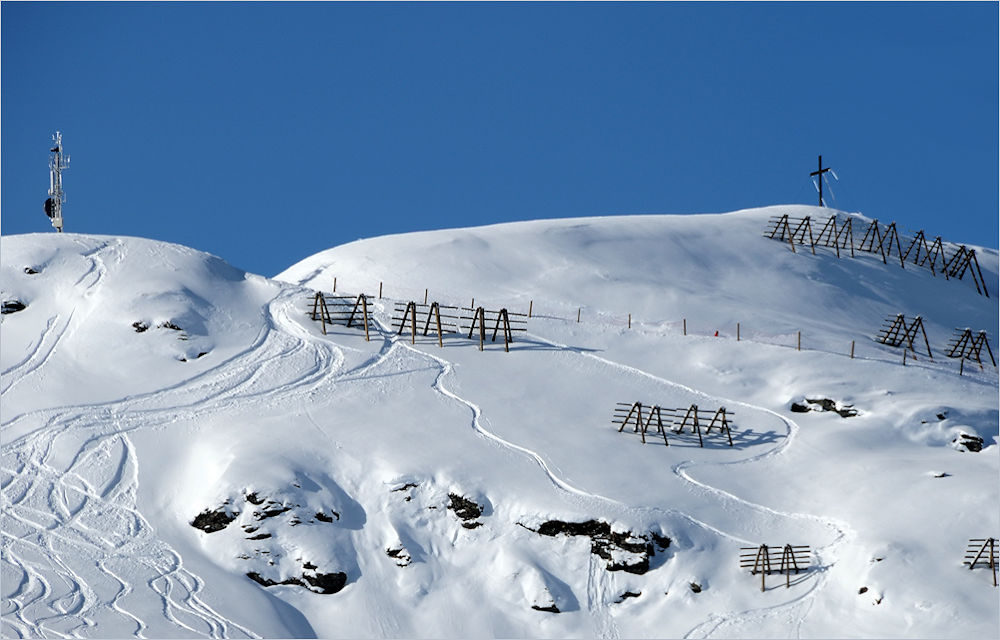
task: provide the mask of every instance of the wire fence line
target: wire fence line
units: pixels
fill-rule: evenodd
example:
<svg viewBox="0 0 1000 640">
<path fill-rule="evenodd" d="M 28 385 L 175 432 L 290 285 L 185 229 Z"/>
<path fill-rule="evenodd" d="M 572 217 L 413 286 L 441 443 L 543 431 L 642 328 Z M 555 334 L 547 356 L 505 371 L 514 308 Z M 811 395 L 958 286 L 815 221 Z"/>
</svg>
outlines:
<svg viewBox="0 0 1000 640">
<path fill-rule="evenodd" d="M 579 305 L 574 308 L 570 303 L 529 300 L 525 306 L 523 295 L 511 294 L 518 306 L 509 304 L 510 300 L 501 302 L 495 292 L 487 298 L 478 298 L 472 295 L 460 296 L 429 287 L 400 287 L 372 280 L 360 290 L 374 302 L 385 300 L 394 304 L 410 302 L 426 304 L 436 302 L 443 306 L 466 308 L 505 308 L 513 312 L 522 313 L 533 320 L 556 321 L 602 328 L 625 330 L 647 335 L 678 335 L 699 338 L 716 338 L 727 341 L 752 343 L 810 352 L 837 355 L 860 361 L 892 363 L 935 370 L 957 370 L 964 376 L 994 381 L 996 377 L 989 367 L 972 362 L 966 367 L 962 358 L 948 367 L 943 364 L 949 360 L 941 354 L 938 358 L 924 356 L 879 343 L 873 335 L 861 335 L 849 342 L 845 339 L 842 349 L 833 345 L 831 340 L 825 338 L 819 345 L 809 334 L 798 329 L 768 332 L 740 321 L 711 324 L 686 318 L 645 320 L 629 312 L 610 311 L 589 305 Z M 355 282 L 347 283 L 334 276 L 331 286 L 335 293 L 350 291 L 356 295 Z M 383 311 L 392 315 L 393 307 L 383 305 Z"/>
</svg>

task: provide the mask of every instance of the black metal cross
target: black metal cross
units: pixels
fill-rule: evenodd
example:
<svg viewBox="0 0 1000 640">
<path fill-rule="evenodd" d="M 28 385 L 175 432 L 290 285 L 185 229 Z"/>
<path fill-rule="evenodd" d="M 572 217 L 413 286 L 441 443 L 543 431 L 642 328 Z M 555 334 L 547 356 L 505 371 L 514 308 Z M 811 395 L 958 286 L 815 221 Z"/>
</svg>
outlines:
<svg viewBox="0 0 1000 640">
<path fill-rule="evenodd" d="M 818 170 L 810 173 L 810 176 L 817 176 L 819 193 L 819 206 L 824 207 L 822 186 L 823 182 L 823 176 L 822 174 L 830 170 L 830 168 L 823 168 L 822 164 L 822 156 L 818 155 Z"/>
</svg>

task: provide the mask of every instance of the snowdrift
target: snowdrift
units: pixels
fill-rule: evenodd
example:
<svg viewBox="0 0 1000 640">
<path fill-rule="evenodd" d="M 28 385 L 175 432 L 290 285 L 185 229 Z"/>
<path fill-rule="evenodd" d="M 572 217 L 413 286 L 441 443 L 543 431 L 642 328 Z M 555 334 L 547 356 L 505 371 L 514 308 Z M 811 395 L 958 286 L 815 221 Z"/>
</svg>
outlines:
<svg viewBox="0 0 1000 640">
<path fill-rule="evenodd" d="M 962 565 L 968 539 L 998 536 L 998 369 L 948 359 L 942 351 L 956 327 L 986 330 L 996 353 L 997 305 L 966 280 L 946 280 L 924 268 L 887 265 L 872 255 L 838 259 L 831 250 L 800 251 L 760 236 L 771 214 L 829 215 L 813 207 L 774 207 L 720 215 L 615 217 L 531 222 L 365 239 L 316 254 L 270 280 L 234 269 L 218 258 L 174 245 L 133 238 L 44 234 L 2 238 L 2 299 L 24 305 L 2 316 L 3 635 L 7 636 L 304 637 L 992 637 L 998 635 L 998 603 L 989 570 Z M 483 350 L 465 334 L 411 336 L 393 321 L 396 303 L 421 302 L 427 301 L 531 313 L 526 334 L 517 334 L 509 352 L 488 338 Z M 732 445 L 719 431 L 652 434 L 611 425 L 617 402 L 733 412 Z M 322 327 L 308 315 L 316 290 L 332 293 L 335 277 L 338 295 L 370 294 L 372 335 L 338 324 Z M 765 545 L 809 545 L 809 568 L 789 578 L 752 576 L 738 566 L 740 549 Z M 883 320 L 898 313 L 923 319 L 934 356 L 902 361 L 902 352 L 872 340 Z M 997 250 L 974 246 L 991 294 L 999 291 Z"/>
</svg>

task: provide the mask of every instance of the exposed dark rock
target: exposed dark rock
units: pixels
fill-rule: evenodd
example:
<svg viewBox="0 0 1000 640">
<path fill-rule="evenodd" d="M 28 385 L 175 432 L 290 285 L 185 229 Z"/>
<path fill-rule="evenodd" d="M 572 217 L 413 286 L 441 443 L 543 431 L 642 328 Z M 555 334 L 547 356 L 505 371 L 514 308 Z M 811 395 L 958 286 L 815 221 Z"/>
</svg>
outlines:
<svg viewBox="0 0 1000 640">
<path fill-rule="evenodd" d="M 813 399 L 807 398 L 806 400 L 811 404 L 818 404 L 823 411 L 837 411 L 836 402 L 831 399 L 825 398 L 819 398 Z"/>
<path fill-rule="evenodd" d="M 556 605 L 554 604 L 547 606 L 543 607 L 536 605 L 531 605 L 531 609 L 538 611 L 554 613 L 560 613 L 560 611 Z"/>
<path fill-rule="evenodd" d="M 279 515 L 290 510 L 292 507 L 285 506 L 268 509 L 261 511 L 255 511 L 253 514 L 257 520 L 261 520 Z"/>
<path fill-rule="evenodd" d="M 669 537 L 661 535 L 655 532 L 649 531 L 650 535 L 657 546 L 660 550 L 664 550 L 670 547 L 671 541 Z"/>
<path fill-rule="evenodd" d="M 263 577 L 256 572 L 248 572 L 246 576 L 265 587 L 280 585 L 294 585 L 303 587 L 320 594 L 331 594 L 339 592 L 346 585 L 347 577 L 345 573 L 339 572 L 311 575 L 303 574 L 301 578 L 293 577 L 280 581 L 276 581 Z"/>
<path fill-rule="evenodd" d="M 316 512 L 315 516 L 314 516 L 317 520 L 328 523 L 333 523 L 333 518 L 325 514 L 324 512 L 320 511 L 321 512 Z"/>
<path fill-rule="evenodd" d="M 404 547 L 394 548 L 386 549 L 386 555 L 396 560 L 396 564 L 399 566 L 408 566 L 411 561 L 411 557 Z"/>
<path fill-rule="evenodd" d="M 632 598 L 636 598 L 640 596 L 642 592 L 636 592 L 626 591 L 621 594 L 616 602 L 619 603 L 623 602 L 627 599 Z"/>
<path fill-rule="evenodd" d="M 257 496 L 256 492 L 252 492 L 245 495 L 246 501 L 252 503 L 250 504 L 259 505 L 264 502 L 265 498 Z"/>
<path fill-rule="evenodd" d="M 183 329 L 169 320 L 158 325 L 159 328 L 164 328 L 176 331 L 182 331 Z"/>
<path fill-rule="evenodd" d="M 399 492 L 407 490 L 412 488 L 416 488 L 418 485 L 417 483 L 409 482 L 390 491 L 395 492 Z"/>
<path fill-rule="evenodd" d="M 34 275 L 39 273 L 39 271 L 29 266 L 24 268 L 24 273 L 28 275 Z"/>
<path fill-rule="evenodd" d="M 307 561 L 303 564 L 303 568 L 307 570 L 313 570 L 317 569 L 317 566 L 308 561 Z"/>
<path fill-rule="evenodd" d="M 141 321 L 137 321 L 133 323 L 132 322 L 132 326 L 137 333 L 145 332 L 149 328 L 148 324 Z"/>
<path fill-rule="evenodd" d="M 270 538 L 273 536 L 269 533 L 262 533 L 257 535 L 248 537 L 247 539 L 250 540 L 260 540 Z"/>
<path fill-rule="evenodd" d="M 299 579 L 294 577 L 278 582 L 261 576 L 256 572 L 248 572 L 246 576 L 265 587 L 277 585 L 295 585 L 305 587 L 307 586 Z"/>
<path fill-rule="evenodd" d="M 2 302 L 2 308 L 0 308 L 0 314 L 12 314 L 24 310 L 27 305 L 21 301 L 14 299 L 16 300 L 7 300 Z"/>
<path fill-rule="evenodd" d="M 449 493 L 450 503 L 447 508 L 451 510 L 462 520 L 462 527 L 469 529 L 475 529 L 483 524 L 474 520 L 481 516 L 483 510 L 481 506 L 474 502 L 466 498 L 453 493 Z"/>
<path fill-rule="evenodd" d="M 607 561 L 607 571 L 621 571 L 641 575 L 649 571 L 649 557 L 655 554 L 652 542 L 645 535 L 637 535 L 630 532 L 613 532 L 609 523 L 603 521 L 593 520 L 576 523 L 551 520 L 542 524 L 536 532 L 541 535 L 552 536 L 562 534 L 574 536 L 585 536 L 591 538 L 591 552 Z M 614 551 L 622 551 L 633 554 L 633 558 L 620 561 L 614 561 Z M 661 549 L 670 545 L 670 539 L 663 536 L 657 536 L 663 543 Z"/>
<path fill-rule="evenodd" d="M 867 592 L 868 591 L 868 587 L 864 586 L 859 589 L 858 594 L 863 594 Z"/>
<path fill-rule="evenodd" d="M 982 451 L 984 444 L 984 438 L 964 433 L 961 433 L 958 438 L 952 442 L 955 443 L 960 447 L 964 447 L 968 452 L 978 452 Z"/>
<path fill-rule="evenodd" d="M 226 513 L 225 507 L 221 507 L 217 510 L 206 510 L 196 516 L 190 524 L 194 527 L 210 533 L 224 529 L 229 524 L 240 514 L 236 511 L 231 515 Z"/>
<path fill-rule="evenodd" d="M 695 582 L 691 582 L 689 585 L 690 588 L 693 593 L 698 593 L 702 592 L 703 588 L 700 584 Z"/>
<path fill-rule="evenodd" d="M 347 575 L 343 572 L 325 573 L 324 574 L 318 573 L 314 575 L 303 574 L 302 578 L 316 591 L 321 594 L 331 594 L 336 593 L 343 589 L 347 582 Z"/>
<path fill-rule="evenodd" d="M 941 413 L 936 414 L 937 419 L 940 421 L 947 419 L 947 414 L 943 412 Z"/>
<path fill-rule="evenodd" d="M 844 418 L 852 417 L 858 415 L 858 411 L 851 405 L 844 405 L 838 409 L 836 401 L 828 398 L 805 398 L 806 404 L 802 404 L 797 402 L 793 402 L 790 407 L 790 411 L 798 413 L 805 413 L 811 411 L 830 412 L 834 412 Z"/>
</svg>

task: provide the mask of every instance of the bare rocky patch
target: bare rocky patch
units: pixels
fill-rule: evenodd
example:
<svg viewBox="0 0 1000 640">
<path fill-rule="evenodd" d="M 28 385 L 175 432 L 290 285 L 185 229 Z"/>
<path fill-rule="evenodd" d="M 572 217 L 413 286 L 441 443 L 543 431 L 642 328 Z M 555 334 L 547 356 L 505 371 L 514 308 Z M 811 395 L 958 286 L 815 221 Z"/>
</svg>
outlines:
<svg viewBox="0 0 1000 640">
<path fill-rule="evenodd" d="M 9 300 L 2 301 L 2 307 L 0 307 L 0 314 L 6 315 L 18 312 L 24 310 L 28 306 L 23 302 L 16 299 Z"/>
<path fill-rule="evenodd" d="M 790 406 L 790 411 L 797 413 L 820 412 L 834 412 L 844 418 L 853 417 L 859 415 L 858 410 L 852 405 L 848 405 L 828 398 L 819 397 L 815 398 L 805 398 L 800 401 L 793 401 Z"/>
<path fill-rule="evenodd" d="M 655 555 L 657 549 L 664 550 L 668 548 L 671 542 L 669 537 L 654 533 L 638 534 L 628 531 L 614 531 L 609 523 L 601 520 L 590 520 L 583 522 L 568 522 L 557 520 L 550 520 L 543 523 L 535 530 L 529 529 L 540 535 L 553 537 L 558 535 L 583 536 L 591 539 L 591 552 L 604 560 L 608 571 L 619 571 L 639 575 L 645 574 L 650 568 L 650 558 Z"/>
<path fill-rule="evenodd" d="M 484 524 L 477 519 L 483 514 L 483 507 L 465 497 L 453 493 L 449 493 L 450 502 L 447 508 L 453 512 L 462 522 L 463 527 L 469 529 L 476 528 Z"/>
<path fill-rule="evenodd" d="M 985 444 L 984 438 L 962 432 L 959 436 L 952 441 L 954 447 L 958 450 L 964 452 L 981 452 Z"/>
<path fill-rule="evenodd" d="M 299 525 L 311 525 L 317 527 L 335 527 L 340 515 L 337 510 L 327 507 L 317 509 L 317 503 L 305 508 L 295 500 L 307 501 L 305 496 L 287 492 L 245 491 L 227 499 L 218 507 L 205 509 L 189 523 L 207 534 L 226 536 L 224 546 L 231 540 L 238 550 L 234 558 L 252 564 L 244 574 L 262 586 L 269 587 L 280 585 L 297 586 L 319 594 L 332 594 L 341 591 L 347 583 L 349 574 L 338 567 L 319 567 L 331 561 L 321 562 L 300 557 L 294 559 L 290 552 L 297 549 L 300 555 L 302 540 L 327 538 L 330 534 L 321 533 L 319 529 L 314 529 L 303 538 L 291 531 Z M 322 547 L 308 547 L 318 552 L 323 554 Z M 217 533 L 229 529 L 226 533 Z"/>
</svg>

